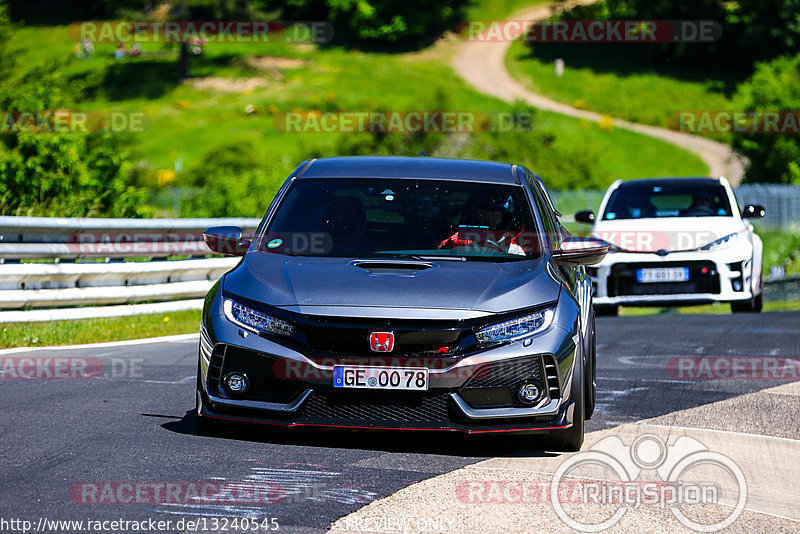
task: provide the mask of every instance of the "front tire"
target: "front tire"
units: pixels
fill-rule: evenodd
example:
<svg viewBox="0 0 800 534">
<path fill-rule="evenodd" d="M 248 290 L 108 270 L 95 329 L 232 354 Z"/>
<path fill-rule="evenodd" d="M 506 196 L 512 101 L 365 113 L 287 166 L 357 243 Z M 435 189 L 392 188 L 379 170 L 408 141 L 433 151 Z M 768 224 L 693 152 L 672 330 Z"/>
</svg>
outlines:
<svg viewBox="0 0 800 534">
<path fill-rule="evenodd" d="M 596 390 L 596 341 L 595 318 L 594 313 L 591 313 L 590 326 L 590 331 L 587 354 L 587 362 L 585 376 L 586 377 L 585 384 L 585 419 L 590 420 L 595 410 Z"/>
<path fill-rule="evenodd" d="M 580 354 L 576 354 L 575 368 L 572 379 L 571 388 L 571 400 L 573 404 L 573 424 L 569 429 L 551 431 L 547 438 L 546 443 L 552 451 L 575 452 L 580 450 L 584 440 L 586 399 L 585 382 L 585 370 L 583 350 L 581 349 Z"/>
<path fill-rule="evenodd" d="M 747 301 L 741 302 L 731 302 L 731 309 L 732 313 L 760 313 L 763 309 L 763 277 L 759 277 L 759 285 L 757 289 L 757 294 Z"/>
</svg>

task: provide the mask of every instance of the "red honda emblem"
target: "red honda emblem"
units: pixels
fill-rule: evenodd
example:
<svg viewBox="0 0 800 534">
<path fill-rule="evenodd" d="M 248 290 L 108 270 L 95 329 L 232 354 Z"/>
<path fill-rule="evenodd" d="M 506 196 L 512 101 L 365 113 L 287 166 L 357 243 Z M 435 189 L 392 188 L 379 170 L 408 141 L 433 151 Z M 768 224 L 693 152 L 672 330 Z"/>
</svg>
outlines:
<svg viewBox="0 0 800 534">
<path fill-rule="evenodd" d="M 370 336 L 370 346 L 372 351 L 379 352 L 392 352 L 394 345 L 394 336 L 393 332 L 373 332 Z"/>
</svg>

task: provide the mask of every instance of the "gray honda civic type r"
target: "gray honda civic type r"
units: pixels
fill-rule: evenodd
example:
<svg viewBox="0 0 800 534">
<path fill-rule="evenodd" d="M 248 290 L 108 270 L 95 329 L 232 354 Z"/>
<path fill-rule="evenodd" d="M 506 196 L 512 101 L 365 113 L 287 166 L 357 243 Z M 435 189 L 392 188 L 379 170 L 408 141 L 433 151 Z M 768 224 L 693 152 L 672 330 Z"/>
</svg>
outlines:
<svg viewBox="0 0 800 534">
<path fill-rule="evenodd" d="M 202 429 L 224 423 L 248 423 L 287 427 L 352 428 L 530 434 L 539 436 L 531 445 L 561 450 L 579 450 L 583 442 L 584 422 L 593 413 L 595 393 L 595 332 L 590 281 L 583 266 L 601 262 L 609 247 L 601 240 L 571 236 L 563 227 L 541 179 L 523 166 L 490 162 L 420 157 L 342 157 L 305 161 L 281 187 L 254 235 L 245 237 L 239 227 L 214 227 L 203 234 L 213 252 L 242 256 L 241 261 L 215 284 L 206 297 L 202 319 L 197 382 L 197 421 Z"/>
</svg>

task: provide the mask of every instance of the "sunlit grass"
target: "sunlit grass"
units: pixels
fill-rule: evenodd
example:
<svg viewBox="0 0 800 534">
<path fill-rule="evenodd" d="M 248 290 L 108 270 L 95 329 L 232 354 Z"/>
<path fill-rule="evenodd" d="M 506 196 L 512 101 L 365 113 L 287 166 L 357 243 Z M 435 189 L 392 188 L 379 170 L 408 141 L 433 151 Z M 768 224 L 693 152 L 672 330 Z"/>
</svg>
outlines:
<svg viewBox="0 0 800 534">
<path fill-rule="evenodd" d="M 38 322 L 0 324 L 0 348 L 78 344 L 103 342 L 124 340 L 199 332 L 201 313 L 198 309 L 178 312 L 128 316 L 124 317 Z"/>
</svg>

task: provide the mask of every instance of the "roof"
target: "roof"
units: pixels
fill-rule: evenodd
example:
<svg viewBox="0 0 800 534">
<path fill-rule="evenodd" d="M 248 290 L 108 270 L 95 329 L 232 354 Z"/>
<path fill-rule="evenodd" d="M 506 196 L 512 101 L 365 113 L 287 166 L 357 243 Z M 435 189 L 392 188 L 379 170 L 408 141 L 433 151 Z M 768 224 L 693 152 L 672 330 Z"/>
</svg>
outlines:
<svg viewBox="0 0 800 534">
<path fill-rule="evenodd" d="M 302 179 L 311 178 L 402 178 L 458 180 L 514 184 L 519 183 L 512 170 L 512 164 L 474 160 L 434 158 L 430 157 L 368 156 L 354 156 L 352 157 L 336 157 L 311 160 L 297 176 Z"/>
<path fill-rule="evenodd" d="M 668 178 L 654 178 L 627 180 L 623 181 L 618 186 L 622 187 L 630 185 L 643 186 L 670 185 L 720 185 L 720 179 L 707 177 L 672 177 Z"/>
</svg>

